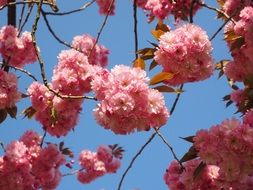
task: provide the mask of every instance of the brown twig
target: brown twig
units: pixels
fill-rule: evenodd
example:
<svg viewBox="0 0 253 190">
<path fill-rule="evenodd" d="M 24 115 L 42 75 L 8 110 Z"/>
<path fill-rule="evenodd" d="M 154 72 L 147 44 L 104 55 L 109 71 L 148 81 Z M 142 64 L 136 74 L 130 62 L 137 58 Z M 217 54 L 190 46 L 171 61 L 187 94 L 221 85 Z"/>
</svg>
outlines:
<svg viewBox="0 0 253 190">
<path fill-rule="evenodd" d="M 22 68 L 20 68 L 12 66 L 9 65 L 10 68 L 14 69 L 26 74 L 27 75 L 35 81 L 38 81 L 34 75 L 33 75 L 28 71 Z M 2 61 L 1 63 L 0 61 L 0 65 L 3 65 Z"/>
<path fill-rule="evenodd" d="M 155 128 L 155 131 L 157 134 L 162 140 L 165 144 L 170 150 L 174 158 L 180 165 L 183 170 L 184 167 L 178 158 L 174 150 L 173 149 L 173 148 L 167 141 L 163 136 L 158 129 Z"/>
<path fill-rule="evenodd" d="M 29 8 L 29 10 L 28 10 L 25 18 L 24 21 L 21 26 L 19 30 L 19 34 L 17 35 L 20 35 L 26 23 L 27 23 L 30 16 L 33 8 L 34 6 L 34 4 L 32 4 Z"/>
<path fill-rule="evenodd" d="M 6 150 L 4 146 L 3 142 L 0 141 L 0 145 L 4 152 L 6 152 Z"/>
<path fill-rule="evenodd" d="M 69 15 L 73 13 L 79 12 L 84 10 L 95 2 L 97 0 L 92 0 L 92 1 L 85 4 L 81 7 L 77 9 L 66 12 L 59 13 L 51 12 L 44 12 L 45 15 L 60 16 Z"/>
<path fill-rule="evenodd" d="M 45 130 L 44 129 L 44 133 L 41 140 L 40 146 L 42 149 L 43 144 L 47 134 L 47 131 Z"/>
<path fill-rule="evenodd" d="M 101 26 L 97 35 L 96 40 L 87 57 L 89 58 L 95 47 L 98 42 L 102 32 L 107 22 L 109 15 L 111 11 L 112 6 L 115 0 L 111 0 L 107 13 L 103 22 Z"/>
<path fill-rule="evenodd" d="M 127 174 L 132 167 L 135 161 L 141 154 L 147 146 L 148 145 L 149 145 L 158 133 L 156 132 L 160 129 L 159 128 L 155 130 L 157 131 L 153 133 L 146 142 L 139 150 L 134 156 L 131 161 L 127 168 L 123 174 L 120 180 L 117 190 L 120 190 L 124 180 Z M 172 110 L 171 108 L 170 114 L 172 115 L 174 112 L 177 104 L 179 100 L 180 96 L 181 93 L 179 93 L 173 103 Z M 181 85 L 180 88 L 180 90 L 182 90 L 184 85 Z M 175 157 L 177 158 L 176 155 Z"/>
<path fill-rule="evenodd" d="M 31 1 L 33 2 L 29 1 L 15 2 L 11 2 L 6 4 L 1 7 L 0 6 L 0 10 L 1 10 L 7 7 L 16 5 L 31 4 L 37 4 L 37 5 L 41 2 L 38 0 L 36 1 Z M 48 2 L 42 2 L 42 4 L 49 5 L 49 6 L 53 6 L 54 5 Z"/>
<path fill-rule="evenodd" d="M 46 14 L 42 9 L 41 13 L 42 11 L 42 15 L 44 19 L 44 20 L 49 31 L 52 35 L 59 43 L 64 45 L 70 48 L 73 48 L 70 44 L 62 40 L 56 35 L 51 26 L 49 23 L 49 22 L 46 16 Z"/>
<path fill-rule="evenodd" d="M 23 20 L 24 13 L 26 5 L 27 4 L 23 4 L 21 11 L 19 20 L 18 25 L 18 30 L 20 30 L 22 20 Z"/>
</svg>

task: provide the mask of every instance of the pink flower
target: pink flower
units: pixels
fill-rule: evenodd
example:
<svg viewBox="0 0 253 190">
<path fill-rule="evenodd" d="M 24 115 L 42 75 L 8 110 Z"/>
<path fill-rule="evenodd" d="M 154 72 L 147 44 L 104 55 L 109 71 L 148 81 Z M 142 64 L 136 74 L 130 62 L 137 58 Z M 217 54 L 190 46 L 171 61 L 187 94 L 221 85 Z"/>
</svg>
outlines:
<svg viewBox="0 0 253 190">
<path fill-rule="evenodd" d="M 155 53 L 154 59 L 163 66 L 163 71 L 173 73 L 174 75 L 172 79 L 166 81 L 167 84 L 173 85 L 177 85 L 182 84 L 188 82 L 194 82 L 206 79 L 211 76 L 214 68 L 213 61 L 211 55 L 211 51 L 212 49 L 211 44 L 205 31 L 204 31 L 199 27 L 195 25 L 191 24 L 186 24 L 173 31 L 168 32 L 164 34 L 160 37 L 159 45 L 158 49 Z"/>
<path fill-rule="evenodd" d="M 173 161 L 168 168 L 165 173 L 164 176 L 165 183 L 166 183 L 170 190 L 194 190 L 198 189 L 201 190 L 208 189 L 217 190 L 221 189 L 217 185 L 215 180 L 219 177 L 219 169 L 217 166 L 211 165 L 207 165 L 196 179 L 194 179 L 194 172 L 196 168 L 197 168 L 201 161 L 198 159 L 194 159 L 196 160 L 191 160 L 184 163 L 184 166 L 185 170 L 183 170 L 177 161 Z"/>
<path fill-rule="evenodd" d="M 115 14 L 115 0 L 98 0 L 96 1 L 99 7 L 99 13 L 103 15 L 108 15 L 106 14 L 113 15 Z"/>
<path fill-rule="evenodd" d="M 112 153 L 112 149 L 107 146 L 99 146 L 97 152 L 92 152 L 88 150 L 83 150 L 80 154 L 79 159 L 79 163 L 82 167 L 77 174 L 77 179 L 82 183 L 86 184 L 91 182 L 97 178 L 102 176 L 106 174 L 107 173 L 113 173 L 117 171 L 120 166 L 120 161 L 119 159 L 114 157 Z"/>
<path fill-rule="evenodd" d="M 85 34 L 83 35 L 74 37 L 73 41 L 72 42 L 72 46 L 76 49 L 80 51 L 86 56 L 88 57 L 89 64 L 93 65 L 97 65 L 103 67 L 104 67 L 108 64 L 108 60 L 109 50 L 105 47 L 102 45 L 96 44 L 95 46 L 96 40 L 96 39 L 91 36 L 87 34 Z M 106 0 L 104 1 L 108 1 L 110 0 Z M 91 51 L 92 49 L 92 53 Z"/>
<path fill-rule="evenodd" d="M 0 7 L 5 6 L 3 5 L 7 4 L 7 0 L 0 0 Z"/>
<path fill-rule="evenodd" d="M 26 64 L 35 62 L 37 60 L 37 56 L 35 52 L 34 46 L 33 46 L 31 34 L 27 32 L 22 33 L 21 37 L 18 37 L 18 33 L 17 29 L 10 25 L 8 26 L 4 26 L 0 31 L 0 54 L 1 52 L 3 58 L 11 65 L 17 67 L 22 67 Z"/>
<path fill-rule="evenodd" d="M 22 93 L 18 92 L 18 81 L 17 77 L 13 74 L 12 73 L 8 73 L 0 69 L 0 109 L 9 108 L 13 107 L 21 98 L 21 94 Z"/>
<path fill-rule="evenodd" d="M 147 83 L 149 79 L 146 76 L 145 71 L 137 68 L 132 68 L 121 65 L 113 67 L 110 74 L 108 71 L 103 72 L 102 75 L 95 76 L 92 82 L 92 88 L 97 96 L 97 98 L 100 102 L 94 110 L 94 115 L 98 123 L 102 125 L 105 129 L 109 129 L 118 134 L 128 134 L 137 130 L 139 131 L 148 130 L 152 127 L 158 127 L 164 125 L 169 117 L 169 113 L 165 105 L 164 98 L 159 91 L 149 89 Z"/>
</svg>

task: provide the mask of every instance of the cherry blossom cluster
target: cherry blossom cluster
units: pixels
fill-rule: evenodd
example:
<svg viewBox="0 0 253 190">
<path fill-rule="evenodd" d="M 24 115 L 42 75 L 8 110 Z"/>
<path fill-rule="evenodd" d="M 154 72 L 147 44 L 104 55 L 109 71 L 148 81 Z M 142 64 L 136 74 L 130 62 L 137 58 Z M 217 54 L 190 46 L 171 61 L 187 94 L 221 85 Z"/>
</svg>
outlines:
<svg viewBox="0 0 253 190">
<path fill-rule="evenodd" d="M 219 177 L 219 169 L 217 166 L 213 165 L 207 165 L 198 177 L 194 177 L 194 172 L 201 162 L 201 160 L 199 159 L 195 159 L 184 163 L 184 170 L 177 161 L 173 161 L 169 166 L 166 171 L 164 175 L 164 180 L 170 190 L 219 190 L 222 188 L 218 188 L 217 184 L 215 180 Z"/>
<path fill-rule="evenodd" d="M 222 5 L 222 10 L 229 16 L 233 16 L 233 19 L 239 19 L 239 14 L 240 10 L 244 8 L 246 6 L 252 6 L 253 4 L 253 2 L 250 0 L 225 0 L 223 6 Z"/>
<path fill-rule="evenodd" d="M 52 144 L 48 144 L 46 148 L 39 147 L 42 139 L 36 132 L 32 131 L 26 131 L 23 135 L 19 140 L 11 142 L 6 148 L 5 155 L 0 158 L 0 189 L 9 190 L 17 189 L 20 190 L 25 190 L 29 189 L 34 190 L 42 189 L 47 190 L 51 190 L 56 189 L 61 179 L 61 174 L 58 168 L 65 163 L 65 156 L 58 150 L 57 146 Z"/>
<path fill-rule="evenodd" d="M 97 75 L 101 72 L 103 72 L 103 68 L 100 66 L 105 66 L 108 61 L 108 51 L 103 45 L 95 45 L 95 39 L 88 35 L 74 37 L 73 46 L 82 52 L 72 49 L 62 51 L 58 56 L 58 64 L 54 69 L 52 78 L 52 82 L 50 85 L 53 90 L 62 95 L 80 96 L 91 91 L 91 87 L 90 83 L 93 77 Z M 35 119 L 40 122 L 45 130 L 50 134 L 58 137 L 67 135 L 68 132 L 76 126 L 81 109 L 82 100 L 72 99 L 63 99 L 57 96 L 43 85 L 35 81 L 28 89 L 28 94 L 30 95 L 32 106 L 36 111 L 35 115 Z M 90 57 L 87 56 L 94 45 L 94 50 L 90 55 Z"/>
<path fill-rule="evenodd" d="M 137 0 L 137 6 L 138 6 L 143 9 L 148 14 L 149 18 L 149 20 L 153 20 L 154 18 L 155 17 L 162 20 L 166 18 L 167 16 L 172 15 L 177 19 L 181 19 L 185 20 L 190 16 L 190 12 L 192 11 L 192 15 L 194 15 L 200 7 L 199 3 L 195 2 L 192 6 L 192 1 L 190 0 L 179 0 L 172 2 L 174 1 L 166 0 Z"/>
<path fill-rule="evenodd" d="M 159 127 L 165 124 L 169 116 L 165 103 L 163 95 L 158 91 L 153 89 L 149 89 L 147 83 L 149 79 L 146 76 L 146 72 L 138 68 L 132 68 L 122 65 L 117 65 L 110 72 L 105 70 L 104 72 L 94 78 L 92 82 L 92 88 L 95 93 L 97 98 L 100 102 L 94 110 L 95 117 L 98 123 L 106 129 L 110 129 L 117 134 L 127 134 L 135 131 L 135 130 L 139 131 L 148 130 L 152 127 Z"/>
<path fill-rule="evenodd" d="M 249 110 L 245 115 L 242 122 L 236 119 L 231 119 L 223 121 L 221 124 L 212 127 L 208 130 L 199 130 L 194 138 L 194 146 L 198 152 L 198 156 L 208 165 L 215 165 L 219 167 L 219 178 L 218 182 L 226 189 L 232 188 L 233 189 L 248 189 L 246 188 L 242 188 L 243 184 L 244 184 L 251 179 L 251 185 L 252 183 L 252 179 L 253 167 L 252 162 L 253 150 L 252 146 L 253 138 L 253 110 Z"/>
<path fill-rule="evenodd" d="M 96 3 L 98 4 L 99 8 L 99 13 L 103 15 L 114 15 L 115 13 L 115 1 L 117 0 L 97 0 Z"/>
<path fill-rule="evenodd" d="M 211 52 L 212 48 L 211 44 L 205 31 L 198 26 L 193 24 L 186 24 L 172 31 L 167 32 L 162 35 L 159 40 L 159 46 L 155 54 L 154 60 L 158 63 L 163 66 L 163 71 L 173 73 L 174 75 L 172 79 L 164 81 L 170 85 L 179 85 L 188 82 L 194 82 L 206 79 L 212 75 L 214 67 L 213 60 L 211 56 Z"/>
<path fill-rule="evenodd" d="M 35 51 L 32 41 L 31 33 L 27 32 L 23 32 L 21 36 L 19 38 L 18 34 L 18 30 L 14 27 L 10 25 L 9 26 L 5 26 L 1 28 L 0 33 L 0 53 L 7 63 L 12 66 L 18 67 L 22 67 L 26 64 L 32 63 L 36 61 L 37 57 Z"/>
<path fill-rule="evenodd" d="M 13 107 L 21 98 L 21 94 L 18 90 L 18 81 L 17 76 L 11 73 L 8 73 L 0 69 L 0 110 L 2 109 L 9 108 Z"/>
<path fill-rule="evenodd" d="M 225 73 L 229 78 L 234 80 L 235 81 L 244 81 L 248 77 L 253 74 L 253 53 L 252 55 L 253 47 L 253 33 L 252 35 L 253 27 L 253 7 L 248 6 L 241 10 L 239 17 L 239 20 L 234 23 L 236 24 L 230 23 L 227 27 L 225 33 L 228 37 L 226 39 L 230 48 L 231 54 L 234 60 L 230 61 L 226 66 L 225 69 Z M 234 37 L 229 37 L 233 35 Z"/>
<path fill-rule="evenodd" d="M 108 173 L 114 173 L 119 169 L 120 165 L 120 158 L 119 158 L 113 154 L 113 152 L 111 148 L 107 146 L 101 145 L 97 150 L 97 152 L 93 152 L 89 150 L 83 150 L 80 155 L 79 158 L 79 162 L 82 168 L 77 174 L 77 177 L 80 182 L 86 184 L 91 182 L 97 178 L 102 176 Z"/>
<path fill-rule="evenodd" d="M 109 51 L 106 47 L 102 46 L 104 45 L 96 44 L 96 39 L 91 36 L 87 34 L 83 34 L 85 35 L 75 36 L 72 42 L 72 47 L 80 51 L 86 56 L 88 57 L 89 64 L 93 65 L 97 65 L 103 67 L 105 67 L 108 63 L 108 59 Z M 107 2 L 109 1 L 104 1 Z M 97 0 L 96 2 L 98 2 Z"/>
</svg>

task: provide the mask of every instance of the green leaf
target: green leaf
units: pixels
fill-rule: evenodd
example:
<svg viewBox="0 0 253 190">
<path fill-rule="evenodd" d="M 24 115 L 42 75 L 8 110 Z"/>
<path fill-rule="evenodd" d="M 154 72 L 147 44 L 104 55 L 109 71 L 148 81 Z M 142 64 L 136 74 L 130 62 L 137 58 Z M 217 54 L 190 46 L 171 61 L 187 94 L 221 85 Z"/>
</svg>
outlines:
<svg viewBox="0 0 253 190">
<path fill-rule="evenodd" d="M 167 72 L 162 72 L 160 73 L 159 73 L 152 78 L 150 82 L 150 85 L 158 84 L 159 83 L 165 81 L 163 80 L 168 80 L 173 78 L 174 74 Z"/>
<path fill-rule="evenodd" d="M 14 106 L 10 108 L 6 108 L 7 113 L 9 114 L 11 118 L 16 118 L 17 112 L 17 108 L 18 107 Z"/>
<path fill-rule="evenodd" d="M 194 159 L 198 157 L 197 153 L 198 153 L 196 149 L 195 150 L 194 146 L 191 146 L 186 154 L 182 157 L 180 161 L 181 163 Z"/>
<path fill-rule="evenodd" d="M 5 120 L 7 116 L 7 111 L 5 109 L 1 109 L 0 112 L 0 122 L 1 124 L 4 120 L 5 122 Z"/>
</svg>

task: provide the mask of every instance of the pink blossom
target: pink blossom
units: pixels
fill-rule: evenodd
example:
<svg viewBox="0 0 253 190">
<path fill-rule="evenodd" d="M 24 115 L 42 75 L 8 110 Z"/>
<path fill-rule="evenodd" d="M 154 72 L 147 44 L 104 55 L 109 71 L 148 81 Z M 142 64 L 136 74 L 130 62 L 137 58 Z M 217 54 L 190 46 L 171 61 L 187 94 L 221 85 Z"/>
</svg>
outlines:
<svg viewBox="0 0 253 190">
<path fill-rule="evenodd" d="M 103 45 L 95 44 L 96 43 L 96 39 L 91 36 L 87 34 L 83 34 L 85 35 L 75 36 L 72 42 L 72 46 L 76 49 L 80 51 L 86 56 L 88 57 L 89 64 L 94 65 L 96 65 L 104 67 L 108 64 L 108 60 L 109 50 L 105 47 Z M 104 0 L 107 1 L 109 0 Z"/>
<path fill-rule="evenodd" d="M 86 184 L 91 182 L 97 178 L 102 176 L 106 174 L 107 173 L 115 173 L 118 169 L 120 166 L 120 160 L 113 155 L 112 153 L 112 149 L 107 146 L 102 145 L 98 148 L 97 152 L 92 152 L 88 150 L 84 150 L 80 153 L 79 158 L 79 163 L 82 167 L 77 174 L 77 178 L 81 183 L 85 183 Z"/>
<path fill-rule="evenodd" d="M 207 165 L 201 173 L 195 180 L 194 177 L 194 172 L 200 163 L 200 159 L 194 159 L 196 160 L 191 160 L 185 163 L 184 166 L 185 170 L 183 170 L 177 161 L 173 161 L 170 165 L 166 171 L 164 175 L 164 179 L 170 190 L 197 190 L 195 189 L 202 190 L 207 189 L 218 190 L 220 189 L 216 184 L 215 180 L 219 177 L 219 169 L 217 166 L 211 165 Z"/>
<path fill-rule="evenodd" d="M 169 114 L 165 104 L 164 99 L 160 92 L 149 89 L 147 83 L 149 79 L 146 76 L 146 72 L 138 68 L 131 68 L 122 65 L 118 65 L 113 68 L 110 73 L 107 71 L 101 73 L 101 75 L 97 75 L 92 82 L 92 88 L 100 102 L 94 110 L 94 115 L 98 123 L 106 129 L 110 129 L 117 134 L 127 134 L 136 131 L 148 130 L 152 127 L 159 127 L 165 124 L 168 118 Z"/>
<path fill-rule="evenodd" d="M 1 52 L 3 58 L 12 66 L 18 67 L 22 67 L 26 64 L 35 62 L 37 60 L 37 56 L 35 52 L 34 46 L 33 46 L 31 34 L 27 32 L 22 33 L 21 37 L 18 37 L 18 33 L 17 29 L 10 25 L 9 26 L 5 26 L 1 28 L 0 33 L 0 54 Z"/>
<path fill-rule="evenodd" d="M 220 168 L 219 173 L 219 178 L 218 183 L 224 187 L 232 187 L 236 189 L 241 186 L 248 177 L 252 175 L 252 170 L 253 168 L 250 160 L 252 159 L 253 153 L 252 145 L 253 141 L 252 137 L 253 135 L 253 129 L 251 125 L 249 125 L 250 121 L 250 111 L 249 115 L 245 118 L 243 123 L 236 119 L 226 120 L 219 125 L 214 126 L 209 130 L 202 130 L 198 132 L 194 138 L 194 147 L 198 150 L 198 154 L 205 163 L 218 166 Z"/>
<path fill-rule="evenodd" d="M 18 81 L 17 77 L 13 74 L 12 73 L 8 73 L 0 69 L 0 109 L 9 108 L 13 107 L 21 98 L 21 94 L 22 93 L 18 92 Z"/>
<path fill-rule="evenodd" d="M 58 185 L 61 178 L 61 174 L 58 168 L 65 163 L 65 157 L 60 153 L 58 149 L 55 145 L 51 144 L 44 148 L 41 148 L 38 144 L 41 139 L 37 133 L 32 131 L 27 131 L 22 136 L 19 141 L 14 141 L 7 145 L 5 155 L 2 157 L 0 157 L 0 189 L 7 190 L 24 190 L 31 189 L 36 190 L 40 189 L 51 190 L 55 189 Z"/>
<path fill-rule="evenodd" d="M 52 94 L 46 87 L 41 84 L 36 82 L 31 85 L 28 89 L 29 94 L 32 102 L 32 106 L 36 111 L 35 115 L 35 119 L 41 123 L 44 129 L 50 134 L 58 137 L 66 135 L 69 131 L 75 127 L 78 121 L 80 110 L 81 112 L 81 106 L 82 100 L 73 100 L 63 99 Z"/>
<path fill-rule="evenodd" d="M 186 24 L 173 31 L 168 32 L 164 34 L 160 37 L 159 45 L 158 49 L 155 53 L 154 59 L 163 66 L 163 71 L 173 73 L 174 75 L 172 79 L 166 81 L 167 84 L 173 85 L 177 85 L 182 84 L 188 82 L 194 82 L 206 79 L 206 78 L 210 77 L 214 69 L 213 62 L 211 55 L 211 51 L 212 49 L 211 44 L 205 31 L 204 31 L 199 27 L 195 25 L 191 24 Z"/>
<path fill-rule="evenodd" d="M 5 6 L 3 5 L 7 4 L 7 0 L 0 0 L 0 7 Z"/>
<path fill-rule="evenodd" d="M 98 0 L 96 1 L 99 7 L 99 13 L 103 15 L 108 15 L 106 14 L 113 15 L 115 14 L 115 0 Z"/>
</svg>

